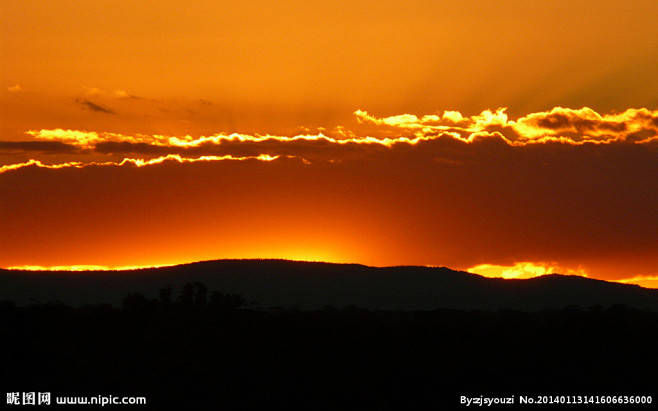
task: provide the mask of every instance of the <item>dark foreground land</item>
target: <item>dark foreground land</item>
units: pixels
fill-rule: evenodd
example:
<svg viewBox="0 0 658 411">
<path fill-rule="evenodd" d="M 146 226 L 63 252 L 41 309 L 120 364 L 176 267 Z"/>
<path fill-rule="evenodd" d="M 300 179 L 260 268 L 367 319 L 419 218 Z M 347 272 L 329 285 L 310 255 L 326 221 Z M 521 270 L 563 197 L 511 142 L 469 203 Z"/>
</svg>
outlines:
<svg viewBox="0 0 658 411">
<path fill-rule="evenodd" d="M 561 309 L 526 312 L 509 310 L 493 311 L 438 310 L 418 311 L 365 310 L 354 307 L 306 310 L 292 309 L 251 309 L 240 296 L 210 292 L 199 282 L 175 290 L 163 289 L 158 298 L 147 298 L 141 294 L 129 294 L 121 307 L 90 305 L 75 308 L 59 303 L 44 303 L 19 307 L 5 301 L 0 307 L 4 353 L 2 367 L 5 392 L 51 392 L 53 396 L 110 395 L 147 397 L 147 406 L 116 406 L 120 409 L 202 409 L 235 410 L 301 409 L 416 410 L 465 409 L 460 397 L 513 397 L 518 409 L 519 396 L 653 395 L 653 405 L 635 406 L 631 409 L 651 409 L 658 401 L 658 312 L 619 305 L 586 307 L 572 306 Z M 627 409 L 610 405 L 608 409 Z"/>
</svg>

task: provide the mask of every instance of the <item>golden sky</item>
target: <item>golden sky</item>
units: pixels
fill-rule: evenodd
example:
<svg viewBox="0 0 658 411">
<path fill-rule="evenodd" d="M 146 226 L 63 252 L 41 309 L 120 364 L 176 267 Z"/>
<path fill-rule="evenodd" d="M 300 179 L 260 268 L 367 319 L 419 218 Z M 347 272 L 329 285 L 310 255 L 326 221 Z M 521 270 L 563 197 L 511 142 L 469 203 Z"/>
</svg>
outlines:
<svg viewBox="0 0 658 411">
<path fill-rule="evenodd" d="M 438 265 L 496 276 L 525 277 L 557 272 L 657 286 L 658 271 L 658 75 L 658 34 L 656 1 L 313 1 L 65 1 L 7 1 L 0 4 L 0 267 L 96 265 L 110 267 L 171 264 L 205 259 L 274 257 L 385 265 Z"/>
</svg>

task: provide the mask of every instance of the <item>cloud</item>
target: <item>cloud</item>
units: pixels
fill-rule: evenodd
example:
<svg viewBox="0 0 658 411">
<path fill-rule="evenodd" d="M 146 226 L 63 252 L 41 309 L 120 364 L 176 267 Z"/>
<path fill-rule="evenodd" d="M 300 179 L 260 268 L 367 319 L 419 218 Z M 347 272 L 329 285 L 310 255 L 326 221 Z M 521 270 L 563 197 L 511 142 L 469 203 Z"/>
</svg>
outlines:
<svg viewBox="0 0 658 411">
<path fill-rule="evenodd" d="M 110 109 L 85 99 L 75 99 L 76 103 L 89 110 L 101 113 L 108 114 L 115 114 L 117 113 Z"/>
<path fill-rule="evenodd" d="M 15 84 L 17 85 L 7 87 L 7 89 L 9 92 L 16 93 L 21 92 L 23 91 L 22 87 L 18 84 Z"/>
<path fill-rule="evenodd" d="M 518 279 L 528 279 L 550 274 L 573 275 L 585 277 L 590 277 L 585 269 L 581 266 L 573 268 L 566 267 L 556 262 L 547 263 L 545 262 L 516 262 L 510 265 L 481 264 L 467 269 L 466 271 L 471 273 L 480 275 L 491 278 Z M 637 275 L 630 278 L 615 279 L 614 281 L 625 284 L 633 284 L 648 288 L 658 288 L 658 275 Z"/>
<path fill-rule="evenodd" d="M 111 94 L 112 96 L 118 99 L 124 99 L 139 100 L 143 100 L 143 98 L 141 97 L 130 94 L 124 90 L 122 89 L 116 89 L 118 90 L 114 90 Z"/>
<path fill-rule="evenodd" d="M 445 132 L 454 132 L 467 139 L 475 133 L 490 132 L 500 132 L 510 144 L 529 144 L 556 141 L 573 144 L 586 142 L 607 143 L 618 141 L 647 142 L 655 139 L 658 134 L 658 110 L 652 111 L 645 109 L 629 109 L 622 113 L 602 115 L 589 108 L 573 109 L 557 107 L 547 112 L 533 113 L 515 120 L 509 120 L 504 108 L 500 108 L 495 111 L 487 110 L 478 115 L 467 117 L 458 112 L 445 111 L 442 116 L 436 115 L 427 115 L 420 117 L 408 114 L 379 118 L 369 115 L 366 111 L 357 110 L 355 114 L 360 122 L 385 127 L 417 136 L 424 136 Z"/>
<path fill-rule="evenodd" d="M 655 121 L 658 117 L 658 111 L 650 111 L 646 109 L 629 109 L 622 113 L 601 115 L 588 107 L 576 110 L 557 107 L 548 112 L 534 113 L 518 119 L 513 126 L 525 139 L 533 139 L 545 137 L 563 136 L 571 139 L 576 142 L 589 141 L 597 141 L 606 142 L 627 140 L 630 135 L 644 133 L 647 138 L 656 136 L 658 129 Z"/>
<path fill-rule="evenodd" d="M 29 130 L 28 134 L 40 141 L 57 141 L 99 154 L 154 157 L 173 154 L 191 158 L 202 156 L 257 156 L 262 154 L 272 156 L 295 156 L 310 161 L 344 161 L 383 155 L 387 150 L 420 147 L 444 163 L 467 164 L 466 158 L 454 158 L 451 153 L 466 150 L 464 144 L 490 147 L 523 149 L 538 145 L 567 146 L 590 144 L 658 145 L 658 112 L 645 109 L 630 109 L 622 113 L 601 115 L 587 108 L 577 110 L 556 108 L 547 112 L 534 113 L 511 121 L 503 109 L 483 111 L 480 115 L 465 116 L 458 112 L 446 111 L 441 115 L 427 115 L 420 117 L 408 114 L 379 118 L 360 110 L 355 111 L 357 121 L 369 135 L 360 136 L 343 125 L 326 134 L 307 134 L 292 136 L 232 134 L 222 133 L 201 137 L 110 133 L 90 131 L 55 129 Z"/>
<path fill-rule="evenodd" d="M 133 95 L 129 93 L 123 89 L 117 89 L 110 92 L 95 87 L 91 87 L 83 86 L 86 91 L 88 96 L 101 97 L 110 97 L 116 99 L 142 99 L 144 98 Z"/>
<path fill-rule="evenodd" d="M 88 95 L 93 96 L 98 96 L 106 94 L 104 93 L 106 92 L 102 90 L 95 87 L 91 87 L 83 86 L 83 87 L 87 92 Z"/>
<path fill-rule="evenodd" d="M 77 146 L 84 149 L 92 149 L 94 145 L 105 140 L 107 138 L 112 138 L 110 134 L 109 137 L 102 137 L 105 133 L 90 132 L 78 130 L 53 129 L 53 130 L 28 131 L 27 134 L 32 136 L 36 139 L 41 141 L 62 142 L 71 145 Z"/>
<path fill-rule="evenodd" d="M 75 130 L 54 129 L 48 130 L 31 130 L 26 132 L 37 140 L 58 141 L 77 146 L 82 149 L 93 150 L 103 154 L 118 153 L 160 154 L 171 153 L 183 155 L 187 153 L 194 156 L 207 154 L 212 155 L 219 153 L 242 155 L 257 155 L 261 154 L 305 156 L 311 159 L 342 159 L 366 147 L 380 149 L 386 149 L 398 144 L 414 144 L 422 138 L 411 139 L 403 137 L 391 139 L 387 138 L 358 137 L 346 139 L 337 139 L 320 134 L 316 135 L 300 135 L 292 137 L 283 136 L 232 134 L 219 134 L 207 137 L 194 138 L 190 136 L 176 137 L 157 135 L 126 135 L 115 133 L 104 133 Z"/>
<path fill-rule="evenodd" d="M 483 264 L 467 269 L 468 272 L 492 278 L 519 279 L 535 278 L 544 275 L 554 274 L 571 275 L 576 275 L 586 277 L 588 276 L 585 270 L 581 267 L 575 269 L 562 267 L 558 263 L 532 262 L 517 262 L 512 265 L 501 265 Z"/>
<path fill-rule="evenodd" d="M 129 98 L 134 97 L 130 95 L 124 90 L 120 89 L 113 91 L 113 95 L 118 98 Z"/>
<path fill-rule="evenodd" d="M 272 161 L 278 158 L 265 155 L 242 157 L 234 157 L 229 155 L 223 156 L 204 156 L 196 158 L 183 158 L 178 155 L 170 154 L 168 155 L 146 160 L 139 158 L 125 158 L 119 162 L 108 161 L 106 162 L 69 162 L 53 164 L 46 164 L 38 160 L 32 159 L 26 162 L 8 165 L 0 167 L 0 174 L 10 171 L 32 166 L 45 169 L 81 168 L 90 167 L 90 166 L 117 167 L 128 165 L 139 167 L 161 164 L 165 162 L 192 163 L 203 161 L 222 161 L 226 160 L 241 161 L 249 160 L 268 161 Z"/>
<path fill-rule="evenodd" d="M 0 141 L 0 153 L 5 152 L 31 152 L 54 153 L 74 153 L 79 151 L 79 148 L 74 145 L 59 141 Z"/>
</svg>

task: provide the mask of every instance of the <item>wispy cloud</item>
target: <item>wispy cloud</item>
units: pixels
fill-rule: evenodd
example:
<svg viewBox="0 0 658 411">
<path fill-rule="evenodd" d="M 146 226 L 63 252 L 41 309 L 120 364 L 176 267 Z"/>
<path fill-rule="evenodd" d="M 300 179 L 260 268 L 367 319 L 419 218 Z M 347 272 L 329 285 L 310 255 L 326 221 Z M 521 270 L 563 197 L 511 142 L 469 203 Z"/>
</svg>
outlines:
<svg viewBox="0 0 658 411">
<path fill-rule="evenodd" d="M 112 97 L 119 99 L 124 99 L 141 100 L 144 98 L 130 94 L 124 90 L 122 89 L 118 89 L 116 90 L 115 90 L 111 93 Z"/>
<path fill-rule="evenodd" d="M 0 141 L 0 153 L 7 152 L 31 152 L 54 153 L 71 153 L 80 152 L 80 147 L 60 141 Z"/>
<path fill-rule="evenodd" d="M 226 160 L 241 161 L 251 160 L 266 161 L 273 161 L 279 157 L 272 157 L 265 155 L 241 157 L 236 157 L 228 155 L 222 156 L 204 156 L 196 158 L 183 158 L 179 155 L 169 154 L 169 155 L 146 160 L 139 158 L 125 158 L 119 162 L 69 162 L 53 164 L 45 164 L 38 160 L 32 159 L 26 162 L 8 165 L 0 167 L 0 174 L 8 171 L 21 169 L 21 168 L 33 166 L 38 168 L 51 169 L 74 168 L 82 168 L 90 166 L 107 166 L 118 167 L 128 165 L 139 167 L 161 164 L 165 162 L 190 163 L 212 161 L 222 161 Z"/>
<path fill-rule="evenodd" d="M 84 99 L 75 99 L 76 103 L 89 110 L 105 114 L 117 114 L 112 109 L 105 107 L 91 101 Z"/>
<path fill-rule="evenodd" d="M 86 90 L 86 94 L 90 96 L 97 96 L 104 95 L 105 93 L 105 91 L 95 87 L 90 87 L 84 86 L 82 87 Z"/>
<path fill-rule="evenodd" d="M 108 91 L 94 87 L 83 86 L 88 96 L 101 97 L 109 97 L 117 99 L 143 99 L 140 97 L 136 96 L 129 93 L 123 89 L 119 89 Z"/>
</svg>

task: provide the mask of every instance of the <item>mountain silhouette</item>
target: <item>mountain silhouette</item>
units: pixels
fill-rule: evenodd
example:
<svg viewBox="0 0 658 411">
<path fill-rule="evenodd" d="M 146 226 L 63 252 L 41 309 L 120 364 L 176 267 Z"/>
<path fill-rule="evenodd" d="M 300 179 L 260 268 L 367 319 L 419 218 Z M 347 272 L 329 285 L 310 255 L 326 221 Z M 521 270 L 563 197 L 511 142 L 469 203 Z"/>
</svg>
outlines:
<svg viewBox="0 0 658 411">
<path fill-rule="evenodd" d="M 525 280 L 512 280 L 485 278 L 479 275 L 443 268 L 404 266 L 378 268 L 355 264 L 340 264 L 267 259 L 263 260 L 221 260 L 200 262 L 167 267 L 119 271 L 44 271 L 0 270 L 0 300 L 9 300 L 21 305 L 37 302 L 58 301 L 73 305 L 105 303 L 119 305 L 126 294 L 137 291 L 151 298 L 157 297 L 160 290 L 168 285 L 179 289 L 184 283 L 195 282 L 206 284 L 208 288 L 241 295 L 247 301 L 260 308 L 282 307 L 287 308 L 315 309 L 330 306 L 338 308 L 349 306 L 381 310 L 432 310 L 440 308 L 467 310 L 496 310 L 507 309 L 531 311 L 561 308 L 572 305 L 584 307 L 621 305 L 658 311 L 658 290 L 580 277 L 553 274 Z"/>
</svg>

